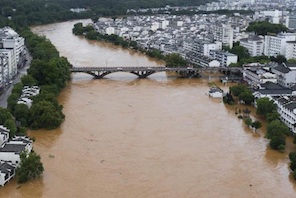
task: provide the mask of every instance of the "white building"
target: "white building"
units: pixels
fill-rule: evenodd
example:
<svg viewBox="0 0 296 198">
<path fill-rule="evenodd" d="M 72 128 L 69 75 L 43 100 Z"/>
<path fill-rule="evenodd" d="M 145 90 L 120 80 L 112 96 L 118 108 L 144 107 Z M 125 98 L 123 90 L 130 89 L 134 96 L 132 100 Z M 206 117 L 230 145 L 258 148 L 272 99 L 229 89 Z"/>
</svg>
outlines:
<svg viewBox="0 0 296 198">
<path fill-rule="evenodd" d="M 268 98 L 275 96 L 283 96 L 296 95 L 296 92 L 291 89 L 285 87 L 281 85 L 273 83 L 274 82 L 267 82 L 264 84 L 260 84 L 257 88 L 253 90 L 253 96 L 257 99 L 265 97 L 270 97 Z"/>
<path fill-rule="evenodd" d="M 265 38 L 265 42 L 264 40 L 265 45 L 264 50 L 264 54 L 267 56 L 274 56 L 281 55 L 285 56 L 286 52 L 286 47 L 287 41 L 295 41 L 296 39 L 296 34 L 294 33 L 281 33 L 275 36 L 271 35 L 266 35 Z"/>
<path fill-rule="evenodd" d="M 292 14 L 287 16 L 286 25 L 289 29 L 291 29 L 295 30 L 296 28 L 296 13 Z"/>
<path fill-rule="evenodd" d="M 28 106 L 30 108 L 32 105 L 33 100 L 30 98 L 33 96 L 35 96 L 39 94 L 40 92 L 40 88 L 37 86 L 24 86 L 22 90 L 22 93 L 19 99 L 18 100 L 17 104 L 24 104 Z"/>
<path fill-rule="evenodd" d="M 209 96 L 215 98 L 222 98 L 223 96 L 223 92 L 224 94 L 223 90 L 218 87 L 211 87 L 209 91 Z"/>
<path fill-rule="evenodd" d="M 7 77 L 9 77 L 8 73 L 9 63 L 9 58 L 5 55 L 7 54 L 0 53 L 0 88 L 4 87 L 7 82 L 8 84 L 9 78 Z"/>
<path fill-rule="evenodd" d="M 8 141 L 9 137 L 9 134 L 10 130 L 2 125 L 0 125 L 0 146 L 4 143 Z"/>
<path fill-rule="evenodd" d="M 264 46 L 264 38 L 261 36 L 250 36 L 249 38 L 245 38 L 240 40 L 240 45 L 248 49 L 248 54 L 249 52 L 250 56 L 261 56 L 263 54 Z"/>
<path fill-rule="evenodd" d="M 3 76 L 6 81 L 11 80 L 17 73 L 17 64 L 16 60 L 15 51 L 14 49 L 0 49 L 0 55 L 3 59 L 7 60 L 3 63 L 7 66 L 6 67 Z M 7 75 L 9 76 L 4 76 Z"/>
<path fill-rule="evenodd" d="M 230 47 L 231 49 L 233 46 L 234 29 L 230 26 L 232 25 L 226 24 L 220 24 L 218 25 L 214 25 L 213 28 L 214 39 L 217 41 L 223 42 L 222 43 L 222 44 Z"/>
<path fill-rule="evenodd" d="M 210 50 L 210 54 L 211 58 L 212 58 L 220 62 L 220 66 L 222 67 L 226 67 L 228 66 L 232 63 L 237 63 L 238 59 L 238 56 L 234 54 L 227 52 L 219 50 L 212 50 L 211 52 Z"/>
<path fill-rule="evenodd" d="M 20 65 L 22 60 L 22 56 L 24 55 L 25 51 L 25 42 L 24 38 L 19 36 L 19 34 L 9 27 L 5 27 L 1 29 L 0 30 L 0 44 L 2 45 L 0 48 L 9 49 L 13 49 L 15 52 L 14 56 L 15 56 L 17 66 L 18 65 Z"/>
<path fill-rule="evenodd" d="M 285 87 L 291 87 L 295 85 L 296 83 L 296 64 L 286 63 L 282 63 L 277 66 L 272 68 L 272 72 L 277 75 L 277 82 L 281 85 Z"/>
<path fill-rule="evenodd" d="M 217 42 L 201 39 L 197 39 L 197 38 L 193 40 L 191 39 L 186 39 L 183 44 L 184 51 L 188 53 L 194 53 L 200 56 L 210 56 L 210 51 L 213 50 L 221 50 L 222 48 L 222 42 L 215 41 Z"/>
<path fill-rule="evenodd" d="M 292 59 L 296 59 L 296 41 L 287 41 L 286 44 L 286 51 L 285 56 L 287 60 Z"/>
<path fill-rule="evenodd" d="M 11 165 L 11 164 L 6 162 L 2 163 L 0 161 L 0 186 L 3 186 L 10 180 L 15 176 L 15 166 Z"/>
<path fill-rule="evenodd" d="M 276 74 L 274 74 L 263 68 L 258 69 L 254 68 L 243 69 L 243 76 L 244 80 L 248 82 L 248 84 L 254 86 L 258 86 L 259 84 L 263 84 L 267 82 L 270 82 L 277 83 L 277 78 Z"/>
<path fill-rule="evenodd" d="M 296 83 L 296 64 L 286 63 L 282 63 L 277 66 L 272 68 L 272 72 L 277 75 L 277 82 L 281 85 L 285 87 L 291 87 L 295 85 Z"/>
<path fill-rule="evenodd" d="M 0 148 L 0 162 L 6 162 L 10 163 L 15 166 L 18 166 L 20 162 L 20 155 L 23 151 L 24 152 L 30 153 L 32 149 L 32 140 L 28 139 L 30 138 L 19 136 L 17 136 L 16 139 L 13 139 L 3 144 Z"/>
<path fill-rule="evenodd" d="M 282 96 L 278 97 L 273 97 L 273 99 L 275 103 L 277 106 L 277 112 L 279 113 L 280 117 L 281 120 L 290 128 L 291 132 L 296 133 L 296 97 L 294 96 Z"/>
<path fill-rule="evenodd" d="M 105 30 L 106 34 L 111 35 L 111 34 L 115 34 L 115 28 L 113 27 L 107 27 Z"/>
</svg>

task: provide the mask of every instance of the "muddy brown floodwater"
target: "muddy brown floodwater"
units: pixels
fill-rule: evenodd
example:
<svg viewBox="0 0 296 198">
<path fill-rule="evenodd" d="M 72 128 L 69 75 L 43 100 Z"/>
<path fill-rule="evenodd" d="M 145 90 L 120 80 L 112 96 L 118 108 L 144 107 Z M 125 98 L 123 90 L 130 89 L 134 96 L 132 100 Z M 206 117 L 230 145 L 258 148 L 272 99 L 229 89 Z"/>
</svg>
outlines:
<svg viewBox="0 0 296 198">
<path fill-rule="evenodd" d="M 245 127 L 242 121 L 238 119 L 231 108 L 227 107 L 219 100 L 210 99 L 206 94 L 208 90 L 208 81 L 214 81 L 215 77 L 195 79 L 180 79 L 165 73 L 158 73 L 147 79 L 138 79 L 131 74 L 117 73 L 100 80 L 94 80 L 88 74 L 74 74 L 72 80 L 60 95 L 59 100 L 64 107 L 66 118 L 60 129 L 49 131 L 40 130 L 28 132 L 30 136 L 35 137 L 34 149 L 41 155 L 45 170 L 42 178 L 20 185 L 13 180 L 0 190 L 0 197 L 43 197 L 50 198 L 57 197 L 142 198 L 186 198 L 207 197 L 211 198 L 246 197 L 295 197 L 295 183 L 290 175 L 287 154 L 278 153 L 267 148 L 267 142 L 262 131 L 255 133 Z M 46 36 L 69 61 L 76 66 L 158 66 L 163 64 L 139 54 L 101 43 L 88 41 L 71 34 L 71 29 L 77 20 L 31 28 L 35 33 Z M 226 90 L 228 86 L 222 86 Z"/>
</svg>

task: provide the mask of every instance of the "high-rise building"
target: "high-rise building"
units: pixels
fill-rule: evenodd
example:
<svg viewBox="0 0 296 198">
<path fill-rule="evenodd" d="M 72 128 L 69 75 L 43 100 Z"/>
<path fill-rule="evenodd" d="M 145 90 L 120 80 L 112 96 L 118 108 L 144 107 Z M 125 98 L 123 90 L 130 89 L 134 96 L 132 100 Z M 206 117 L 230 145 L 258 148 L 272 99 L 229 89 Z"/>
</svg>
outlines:
<svg viewBox="0 0 296 198">
<path fill-rule="evenodd" d="M 20 65 L 25 52 L 24 47 L 25 49 L 24 38 L 19 36 L 14 30 L 9 27 L 5 27 L 1 29 L 0 30 L 0 48 L 5 49 L 13 49 L 14 51 L 16 65 Z"/>
<path fill-rule="evenodd" d="M 264 46 L 265 44 L 264 50 L 264 54 L 267 56 L 274 56 L 281 55 L 285 56 L 286 54 L 286 47 L 287 41 L 295 41 L 296 39 L 296 34 L 294 33 L 281 33 L 277 35 L 266 35 L 265 37 Z"/>
<path fill-rule="evenodd" d="M 222 44 L 230 47 L 231 49 L 233 46 L 234 29 L 233 29 L 230 24 L 224 25 L 226 24 L 220 24 L 218 25 L 214 25 L 213 28 L 214 39 L 217 41 L 223 42 L 222 43 Z"/>
<path fill-rule="evenodd" d="M 289 15 L 287 19 L 287 27 L 290 29 L 296 29 L 296 13 L 293 13 Z"/>
<path fill-rule="evenodd" d="M 286 44 L 286 51 L 285 55 L 286 59 L 296 59 L 296 41 L 287 41 Z"/>
<path fill-rule="evenodd" d="M 264 38 L 256 35 L 254 36 L 250 36 L 249 38 L 245 38 L 240 40 L 240 45 L 246 48 L 247 48 L 248 52 L 250 55 L 251 56 L 261 56 L 263 54 L 264 46 Z"/>
</svg>

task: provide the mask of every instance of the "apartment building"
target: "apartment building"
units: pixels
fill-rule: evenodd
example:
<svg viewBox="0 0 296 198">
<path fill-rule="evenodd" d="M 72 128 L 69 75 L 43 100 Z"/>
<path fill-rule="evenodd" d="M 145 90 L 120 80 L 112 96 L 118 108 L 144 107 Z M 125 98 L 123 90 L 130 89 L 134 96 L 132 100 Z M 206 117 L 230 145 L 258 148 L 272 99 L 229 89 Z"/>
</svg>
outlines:
<svg viewBox="0 0 296 198">
<path fill-rule="evenodd" d="M 12 79 L 17 73 L 17 67 L 15 51 L 14 49 L 1 49 L 0 47 L 0 59 L 4 60 L 3 61 L 2 64 L 4 65 L 0 65 L 1 69 L 2 70 L 3 70 L 2 76 L 3 74 L 3 81 L 4 83 L 8 83 L 10 79 Z"/>
<path fill-rule="evenodd" d="M 296 41 L 287 41 L 286 44 L 286 49 L 285 56 L 287 60 L 292 59 L 296 59 Z"/>
<path fill-rule="evenodd" d="M 296 13 L 291 13 L 293 14 L 288 15 L 286 21 L 286 26 L 290 29 L 291 29 L 295 30 L 296 28 Z"/>
<path fill-rule="evenodd" d="M 272 97 L 272 98 L 277 106 L 277 112 L 279 113 L 280 117 L 280 118 L 290 129 L 292 133 L 296 133 L 296 96 L 279 96 L 275 97 Z"/>
<path fill-rule="evenodd" d="M 222 42 L 223 45 L 228 46 L 231 48 L 233 47 L 234 30 L 230 24 L 217 24 L 219 25 L 214 25 L 212 28 L 213 33 L 214 37 L 215 40 L 218 41 Z"/>
<path fill-rule="evenodd" d="M 277 75 L 277 80 L 278 84 L 279 84 L 285 87 L 291 87 L 295 85 L 296 83 L 296 64 L 286 63 L 282 63 L 275 67 L 274 67 L 271 69 L 273 73 Z"/>
<path fill-rule="evenodd" d="M 232 63 L 237 63 L 238 59 L 238 56 L 234 54 L 227 52 L 219 50 L 211 50 L 210 53 L 211 58 L 212 58 L 220 62 L 220 66 L 222 67 L 226 67 L 230 65 Z"/>
<path fill-rule="evenodd" d="M 247 38 L 244 38 L 240 40 L 240 45 L 246 48 L 247 49 L 250 56 L 259 56 L 263 55 L 264 47 L 264 38 L 261 36 L 254 35 Z"/>
<path fill-rule="evenodd" d="M 265 45 L 264 50 L 264 54 L 267 56 L 274 56 L 281 55 L 285 56 L 286 52 L 286 47 L 287 41 L 295 41 L 296 39 L 296 34 L 294 33 L 280 33 L 277 35 L 267 35 L 266 34 L 264 43 Z"/>
<path fill-rule="evenodd" d="M 221 50 L 222 48 L 222 42 L 206 40 L 202 39 L 197 39 L 199 38 L 193 39 L 189 38 L 185 40 L 183 44 L 184 51 L 188 53 L 194 53 L 200 56 L 210 56 L 210 51 L 213 50 Z"/>
<path fill-rule="evenodd" d="M 3 27 L 5 28 L 0 29 L 0 48 L 7 49 L 13 49 L 15 52 L 15 57 L 16 61 L 15 61 L 17 65 L 20 65 L 22 62 L 22 57 L 24 56 L 25 50 L 25 42 L 24 38 L 19 36 L 19 34 L 15 32 L 12 28 L 8 27 Z"/>
</svg>

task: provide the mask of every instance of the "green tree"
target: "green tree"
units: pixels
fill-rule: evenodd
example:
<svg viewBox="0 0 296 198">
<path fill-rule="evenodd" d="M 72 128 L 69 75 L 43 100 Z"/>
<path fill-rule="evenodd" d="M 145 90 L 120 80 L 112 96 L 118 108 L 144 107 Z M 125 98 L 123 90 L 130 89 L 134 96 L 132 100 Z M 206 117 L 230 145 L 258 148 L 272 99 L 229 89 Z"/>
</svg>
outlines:
<svg viewBox="0 0 296 198">
<path fill-rule="evenodd" d="M 12 115 L 11 114 L 7 109 L 0 107 L 0 125 L 2 125 L 7 121 L 5 120 L 13 119 Z"/>
<path fill-rule="evenodd" d="M 257 105 L 257 108 L 256 113 L 259 115 L 263 115 L 265 118 L 267 114 L 270 113 L 276 112 L 276 108 L 277 108 L 273 101 L 266 97 L 262 97 L 264 98 L 261 98 L 256 101 Z"/>
<path fill-rule="evenodd" d="M 185 61 L 181 55 L 175 53 L 171 53 L 173 54 L 170 54 L 165 57 L 166 65 L 168 67 L 187 67 L 187 63 L 188 65 L 187 61 Z"/>
<path fill-rule="evenodd" d="M 14 107 L 14 112 L 13 114 L 16 119 L 16 120 L 21 121 L 21 123 L 23 126 L 27 126 L 28 119 L 30 114 L 29 113 L 29 109 L 27 105 L 23 104 L 16 104 L 15 109 Z"/>
<path fill-rule="evenodd" d="M 275 150 L 283 150 L 285 149 L 286 141 L 285 143 L 285 138 L 280 136 L 274 136 L 276 137 L 272 137 L 270 141 L 270 147 Z"/>
<path fill-rule="evenodd" d="M 254 97 L 251 91 L 247 90 L 243 91 L 242 93 L 240 93 L 238 97 L 240 101 L 241 100 L 244 101 L 246 105 L 247 103 L 248 105 L 252 104 L 254 101 Z"/>
<path fill-rule="evenodd" d="M 286 62 L 291 63 L 296 63 L 296 59 L 290 59 Z"/>
<path fill-rule="evenodd" d="M 262 123 L 258 121 L 254 121 L 251 126 L 254 128 L 256 129 L 254 130 L 256 130 L 262 127 Z"/>
<path fill-rule="evenodd" d="M 270 60 L 281 64 L 282 63 L 287 62 L 287 60 L 285 56 L 281 55 L 278 55 L 275 57 L 272 56 L 270 59 Z"/>
<path fill-rule="evenodd" d="M 290 152 L 289 154 L 289 158 L 291 162 L 290 167 L 292 171 L 295 171 L 296 167 L 296 152 Z"/>
<path fill-rule="evenodd" d="M 37 102 L 33 102 L 33 104 L 31 108 L 30 125 L 32 129 L 35 129 L 44 128 L 49 130 L 54 129 L 60 126 L 60 125 L 63 121 L 65 116 L 62 112 L 62 108 L 61 106 L 57 107 L 55 105 L 48 101 L 41 101 Z"/>
<path fill-rule="evenodd" d="M 228 47 L 226 47 L 223 49 L 229 52 L 237 55 L 238 57 L 238 61 L 240 61 L 244 59 L 250 58 L 249 52 L 248 52 L 247 48 L 246 48 L 242 46 L 237 45 L 235 46 L 231 49 Z"/>
<path fill-rule="evenodd" d="M 243 93 L 243 92 L 248 90 L 246 85 L 242 84 L 237 85 L 233 86 L 232 86 L 228 89 L 230 89 L 230 93 L 234 96 L 236 97 L 240 95 L 239 94 Z"/>
<path fill-rule="evenodd" d="M 37 81 L 30 75 L 24 75 L 21 79 L 22 84 L 25 86 L 32 86 L 37 85 Z"/>
<path fill-rule="evenodd" d="M 247 126 L 251 126 L 252 124 L 252 119 L 249 117 L 248 117 L 244 119 L 244 121 Z"/>
<path fill-rule="evenodd" d="M 280 24 L 272 24 L 267 21 L 260 21 L 256 22 L 251 22 L 247 28 L 246 30 L 249 32 L 254 32 L 258 35 L 262 35 L 264 36 L 268 34 L 269 33 L 273 33 L 277 34 L 281 32 L 287 31 L 288 29 L 284 25 Z"/>
<path fill-rule="evenodd" d="M 283 123 L 279 120 L 275 120 L 268 123 L 267 128 L 267 132 L 266 136 L 268 139 L 272 139 L 271 138 L 276 136 L 277 137 L 284 137 L 288 135 L 289 135 L 290 131 L 288 127 Z"/>
<path fill-rule="evenodd" d="M 8 119 L 4 122 L 4 126 L 8 128 L 10 130 L 9 135 L 11 137 L 12 137 L 16 134 L 17 130 L 15 123 L 16 122 L 12 119 Z"/>
<path fill-rule="evenodd" d="M 37 178 L 41 176 L 44 170 L 43 164 L 42 164 L 40 156 L 35 153 L 36 152 L 30 152 L 32 153 L 28 154 L 26 152 L 22 152 L 20 156 L 21 160 L 20 165 L 17 169 L 17 174 L 18 182 L 20 183 L 24 183 L 28 181 L 29 180 Z"/>
<path fill-rule="evenodd" d="M 273 113 L 267 113 L 266 115 L 266 119 L 268 123 L 269 123 L 274 120 L 278 120 L 280 115 L 276 112 L 271 112 Z"/>
</svg>

